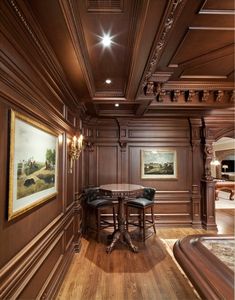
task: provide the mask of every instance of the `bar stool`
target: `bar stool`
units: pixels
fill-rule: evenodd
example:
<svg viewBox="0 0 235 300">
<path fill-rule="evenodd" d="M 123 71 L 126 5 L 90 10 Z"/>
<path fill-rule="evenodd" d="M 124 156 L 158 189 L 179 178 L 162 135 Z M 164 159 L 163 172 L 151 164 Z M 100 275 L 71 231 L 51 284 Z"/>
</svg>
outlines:
<svg viewBox="0 0 235 300">
<path fill-rule="evenodd" d="M 103 230 L 109 227 L 113 227 L 115 231 L 116 229 L 116 222 L 115 203 L 110 199 L 105 198 L 101 195 L 98 187 L 92 187 L 94 188 L 89 188 L 84 190 L 85 201 L 86 209 L 86 227 L 87 225 L 86 232 L 89 230 L 96 232 L 97 240 L 99 243 L 100 239 L 100 234 L 101 230 Z M 101 215 L 103 214 L 105 210 L 109 209 L 112 208 L 112 222 L 106 219 Z M 89 223 L 91 223 L 89 219 L 92 214 L 93 212 L 95 215 L 95 226 L 93 226 Z"/>
<path fill-rule="evenodd" d="M 146 230 L 151 227 L 153 227 L 154 231 L 155 235 L 156 234 L 156 230 L 155 225 L 153 207 L 154 209 L 154 197 L 156 190 L 153 188 L 149 187 L 145 187 L 141 196 L 134 199 L 130 200 L 126 203 L 126 226 L 128 231 L 129 224 L 135 226 L 139 227 L 143 232 L 142 239 L 144 242 L 149 236 L 146 237 Z M 129 210 L 130 208 L 137 209 L 137 216 L 130 216 L 130 212 Z M 146 213 L 149 209 L 150 211 L 150 218 L 146 217 Z"/>
</svg>

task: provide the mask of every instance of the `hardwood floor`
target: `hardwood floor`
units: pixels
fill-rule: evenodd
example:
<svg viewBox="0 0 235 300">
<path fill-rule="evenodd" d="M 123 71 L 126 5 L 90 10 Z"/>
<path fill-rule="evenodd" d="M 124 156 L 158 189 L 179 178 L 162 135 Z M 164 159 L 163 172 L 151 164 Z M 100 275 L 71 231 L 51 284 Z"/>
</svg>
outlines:
<svg viewBox="0 0 235 300">
<path fill-rule="evenodd" d="M 190 234 L 208 234 L 209 232 L 201 229 L 181 228 L 164 228 L 157 228 L 157 234 L 150 237 L 145 244 L 135 241 L 134 242 L 139 248 L 139 253 L 136 254 L 128 250 L 124 245 L 118 244 L 111 254 L 106 254 L 105 249 L 107 244 L 106 239 L 106 235 L 101 236 L 101 243 L 98 243 L 92 238 L 82 240 L 82 248 L 80 253 L 75 255 L 57 297 L 58 300 L 110 300 L 129 300 L 127 299 L 144 300 L 162 299 L 164 300 L 179 299 L 183 300 L 200 299 L 190 284 L 185 276 L 179 269 L 168 252 L 164 241 L 175 240 Z M 235 210 L 229 210 L 217 210 L 216 213 L 219 234 L 234 234 L 234 214 Z"/>
</svg>

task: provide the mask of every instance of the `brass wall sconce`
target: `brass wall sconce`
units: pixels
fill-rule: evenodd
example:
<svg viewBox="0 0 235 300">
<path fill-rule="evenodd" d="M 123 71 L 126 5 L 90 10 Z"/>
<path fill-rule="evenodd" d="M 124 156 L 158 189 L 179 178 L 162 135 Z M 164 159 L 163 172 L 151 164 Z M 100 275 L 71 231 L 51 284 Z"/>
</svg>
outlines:
<svg viewBox="0 0 235 300">
<path fill-rule="evenodd" d="M 72 173 L 73 163 L 74 161 L 78 159 L 82 151 L 83 145 L 83 136 L 82 133 L 79 137 L 78 139 L 77 136 L 74 136 L 71 142 L 70 144 L 69 142 L 69 148 L 70 166 L 70 173 Z"/>
</svg>

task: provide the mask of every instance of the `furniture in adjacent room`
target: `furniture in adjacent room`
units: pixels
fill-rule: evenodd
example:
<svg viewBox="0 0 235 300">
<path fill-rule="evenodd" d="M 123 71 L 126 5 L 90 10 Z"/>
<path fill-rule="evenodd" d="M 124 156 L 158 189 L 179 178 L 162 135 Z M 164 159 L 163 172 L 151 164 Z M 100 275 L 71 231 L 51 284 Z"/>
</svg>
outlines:
<svg viewBox="0 0 235 300">
<path fill-rule="evenodd" d="M 187 275 L 202 298 L 203 299 L 234 299 L 234 259 L 235 241 L 234 236 L 230 235 L 190 235 L 192 236 L 187 236 L 175 243 L 173 250 L 175 258 Z"/>
<path fill-rule="evenodd" d="M 101 185 L 100 187 L 100 191 L 105 195 L 106 195 L 117 198 L 118 200 L 118 229 L 113 232 L 111 244 L 107 247 L 107 253 L 111 252 L 118 241 L 125 242 L 129 245 L 133 252 L 138 252 L 138 248 L 137 247 L 133 245 L 131 238 L 127 230 L 126 229 L 125 221 L 124 202 L 128 200 L 129 197 L 135 197 L 141 194 L 144 186 L 132 184 L 108 184 L 106 185 Z"/>
<path fill-rule="evenodd" d="M 235 184 L 235 182 L 231 181 L 216 181 L 215 186 L 215 197 L 217 201 L 218 199 L 218 195 L 220 191 L 227 192 L 230 194 L 229 200 L 230 198 L 230 200 L 234 200 Z"/>
<path fill-rule="evenodd" d="M 103 195 L 102 196 L 98 187 L 91 187 L 93 188 L 88 188 L 84 190 L 85 208 L 85 223 L 86 229 L 85 227 L 86 232 L 90 230 L 95 232 L 96 234 L 97 240 L 99 243 L 100 239 L 100 232 L 105 229 L 109 227 L 115 228 L 113 229 L 116 230 L 116 219 L 115 204 L 111 199 L 105 198 Z M 108 220 L 108 219 L 101 215 L 108 209 L 112 209 L 112 220 Z M 93 217 L 93 219 L 90 218 Z"/>
<path fill-rule="evenodd" d="M 131 200 L 126 203 L 126 222 L 127 230 L 129 229 L 129 225 L 135 226 L 139 227 L 140 231 L 141 233 L 142 231 L 142 240 L 145 241 L 150 235 L 151 234 L 146 235 L 147 231 L 147 229 L 153 227 L 154 233 L 156 234 L 155 222 L 154 217 L 154 203 L 155 189 L 150 187 L 145 187 L 142 194 L 136 198 Z M 135 214 L 131 216 L 130 213 L 130 209 L 134 209 L 136 211 L 137 209 L 137 214 Z M 147 212 L 150 212 L 150 215 L 147 215 Z"/>
</svg>

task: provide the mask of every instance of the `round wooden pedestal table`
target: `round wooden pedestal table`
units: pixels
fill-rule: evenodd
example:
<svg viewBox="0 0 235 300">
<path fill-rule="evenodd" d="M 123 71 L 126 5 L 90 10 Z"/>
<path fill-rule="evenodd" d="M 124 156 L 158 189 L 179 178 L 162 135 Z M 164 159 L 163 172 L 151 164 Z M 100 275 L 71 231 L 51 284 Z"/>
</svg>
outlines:
<svg viewBox="0 0 235 300">
<path fill-rule="evenodd" d="M 112 240 L 111 244 L 107 247 L 107 253 L 110 253 L 113 249 L 115 245 L 118 241 L 125 242 L 129 245 L 133 252 L 138 252 L 138 248 L 137 247 L 133 245 L 131 238 L 127 230 L 126 231 L 125 221 L 124 202 L 130 197 L 135 197 L 140 195 L 143 191 L 144 187 L 140 185 L 130 184 L 108 184 L 106 185 L 102 185 L 98 188 L 100 188 L 100 192 L 104 194 L 118 199 L 118 229 L 113 232 L 112 236 Z"/>
</svg>

